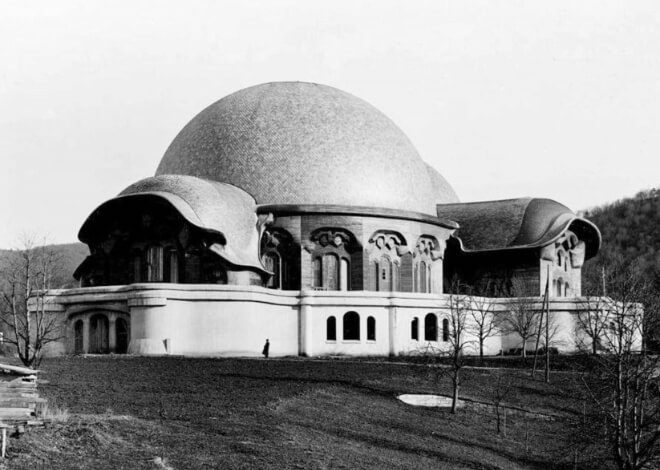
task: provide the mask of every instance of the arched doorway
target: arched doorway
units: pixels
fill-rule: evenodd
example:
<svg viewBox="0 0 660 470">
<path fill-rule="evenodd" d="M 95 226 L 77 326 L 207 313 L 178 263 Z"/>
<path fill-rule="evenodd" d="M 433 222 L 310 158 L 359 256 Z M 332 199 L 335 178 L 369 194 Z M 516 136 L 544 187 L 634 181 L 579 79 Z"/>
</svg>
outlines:
<svg viewBox="0 0 660 470">
<path fill-rule="evenodd" d="M 128 349 L 129 341 L 129 332 L 128 325 L 126 320 L 122 318 L 117 318 L 115 325 L 116 349 L 115 347 L 116 353 L 123 354 L 127 353 Z"/>
<path fill-rule="evenodd" d="M 83 334 L 84 325 L 82 320 L 77 320 L 74 324 L 74 354 L 80 354 L 84 353 L 84 344 L 83 340 L 84 332 Z"/>
<path fill-rule="evenodd" d="M 96 314 L 90 318 L 89 353 L 96 354 L 107 353 L 109 349 L 109 325 L 108 318 L 102 314 Z"/>
</svg>

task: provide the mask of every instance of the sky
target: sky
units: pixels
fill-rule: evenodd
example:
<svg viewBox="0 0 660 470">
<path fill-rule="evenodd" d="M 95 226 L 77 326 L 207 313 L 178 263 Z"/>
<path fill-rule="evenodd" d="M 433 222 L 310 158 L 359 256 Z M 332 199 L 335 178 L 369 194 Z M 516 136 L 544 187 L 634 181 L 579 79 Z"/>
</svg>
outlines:
<svg viewBox="0 0 660 470">
<path fill-rule="evenodd" d="M 57 243 L 76 242 L 78 229 L 94 208 L 137 180 L 152 175 L 169 143 L 190 119 L 209 104 L 237 90 L 260 83 L 285 80 L 316 82 L 336 87 L 366 100 L 391 118 L 409 136 L 422 158 L 444 175 L 464 202 L 529 196 L 555 199 L 577 211 L 622 198 L 660 185 L 660 4 L 656 1 L 506 1 L 502 0 L 418 1 L 135 1 L 0 1 L 0 188 L 0 248 L 13 248 L 26 233 Z"/>
</svg>

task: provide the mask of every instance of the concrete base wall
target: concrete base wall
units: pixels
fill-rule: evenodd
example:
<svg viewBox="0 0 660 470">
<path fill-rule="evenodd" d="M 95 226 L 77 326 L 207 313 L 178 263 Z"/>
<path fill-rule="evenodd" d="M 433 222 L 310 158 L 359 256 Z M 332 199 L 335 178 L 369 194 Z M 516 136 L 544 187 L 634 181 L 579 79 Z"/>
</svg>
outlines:
<svg viewBox="0 0 660 470">
<path fill-rule="evenodd" d="M 303 355 L 312 356 L 337 355 L 358 355 L 379 356 L 436 352 L 448 349 L 451 343 L 443 340 L 443 320 L 450 318 L 449 295 L 415 293 L 355 291 L 280 291 L 254 286 L 161 284 L 134 284 L 126 286 L 89 287 L 54 292 L 49 303 L 52 312 L 61 318 L 66 337 L 61 343 L 52 345 L 52 353 L 74 353 L 73 322 L 106 312 L 110 320 L 123 316 L 130 319 L 130 334 L 129 353 L 144 355 L 260 356 L 266 339 L 270 340 L 270 355 L 275 356 Z M 550 314 L 556 326 L 556 333 L 551 344 L 563 352 L 576 351 L 574 316 L 580 305 L 579 300 L 550 301 Z M 484 354 L 492 355 L 520 347 L 520 339 L 510 334 L 503 336 L 492 336 L 484 343 Z M 358 340 L 344 338 L 343 319 L 347 312 L 355 312 L 359 315 L 360 335 Z M 437 321 L 437 340 L 425 340 L 425 317 L 434 314 Z M 466 354 L 478 354 L 478 342 L 470 326 Z M 329 317 L 335 317 L 336 331 L 334 339 L 328 338 L 327 323 Z M 488 299 L 495 310 L 507 309 L 505 299 Z M 375 320 L 375 339 L 367 339 L 368 317 Z M 417 318 L 417 339 L 413 338 L 412 325 Z M 526 347 L 532 350 L 536 342 L 533 338 Z"/>
</svg>

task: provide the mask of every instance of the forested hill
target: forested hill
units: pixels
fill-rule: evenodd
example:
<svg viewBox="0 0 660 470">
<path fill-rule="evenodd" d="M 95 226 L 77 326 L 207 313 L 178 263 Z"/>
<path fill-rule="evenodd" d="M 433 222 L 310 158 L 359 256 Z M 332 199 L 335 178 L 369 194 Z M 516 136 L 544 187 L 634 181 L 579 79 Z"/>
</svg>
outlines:
<svg viewBox="0 0 660 470">
<path fill-rule="evenodd" d="M 84 244 L 80 243 L 63 244 L 48 245 L 56 255 L 57 263 L 57 268 L 55 272 L 55 279 L 53 279 L 53 286 L 62 288 L 71 287 L 76 287 L 79 283 L 73 278 L 73 274 L 76 269 L 89 253 L 88 247 Z M 4 269 L 9 263 L 12 257 L 17 252 L 10 250 L 0 249 L 0 270 Z"/>
<path fill-rule="evenodd" d="M 635 197 L 619 200 L 613 203 L 590 209 L 584 212 L 584 217 L 596 224 L 601 231 L 603 243 L 599 254 L 585 265 L 585 277 L 597 276 L 596 267 L 602 264 L 609 264 L 618 261 L 630 262 L 639 267 L 660 289 L 660 189 L 639 192 Z"/>
</svg>

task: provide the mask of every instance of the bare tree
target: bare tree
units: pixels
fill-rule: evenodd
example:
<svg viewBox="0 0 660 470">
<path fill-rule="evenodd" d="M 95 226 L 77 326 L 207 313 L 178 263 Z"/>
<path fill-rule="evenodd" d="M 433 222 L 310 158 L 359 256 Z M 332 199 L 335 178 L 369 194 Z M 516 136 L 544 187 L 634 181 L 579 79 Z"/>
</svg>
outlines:
<svg viewBox="0 0 660 470">
<path fill-rule="evenodd" d="M 607 277 L 608 298 L 604 299 L 606 314 L 599 317 L 604 324 L 599 339 L 605 354 L 595 356 L 596 371 L 584 379 L 592 403 L 592 407 L 599 420 L 604 423 L 606 440 L 617 468 L 624 470 L 638 470 L 655 467 L 660 461 L 660 398 L 658 357 L 649 354 L 642 346 L 644 316 L 657 317 L 659 311 L 658 295 L 651 288 L 648 282 L 631 267 L 617 266 L 610 268 Z"/>
<path fill-rule="evenodd" d="M 438 380 L 446 376 L 450 378 L 452 385 L 452 401 L 451 412 L 455 413 L 458 405 L 460 388 L 462 381 L 461 371 L 464 366 L 464 353 L 468 344 L 467 335 L 467 328 L 470 306 L 469 295 L 460 293 L 462 287 L 458 281 L 453 281 L 450 289 L 451 293 L 448 297 L 448 315 L 443 321 L 447 321 L 448 329 L 442 328 L 442 339 L 438 338 L 437 344 L 428 343 L 422 352 L 425 356 L 431 372 Z M 447 359 L 450 364 L 447 368 Z"/>
<path fill-rule="evenodd" d="M 606 332 L 608 324 L 607 319 L 608 315 L 607 311 L 608 307 L 605 297 L 588 295 L 581 300 L 578 313 L 575 318 L 575 335 L 577 347 L 581 350 L 590 350 L 592 355 L 597 355 L 600 349 L 602 348 L 601 343 Z"/>
<path fill-rule="evenodd" d="M 522 357 L 526 357 L 527 344 L 531 339 L 535 337 L 538 331 L 541 311 L 541 299 L 536 297 L 527 297 L 524 286 L 521 280 L 514 279 L 512 284 L 511 293 L 512 297 L 507 302 L 505 311 L 501 313 L 500 322 L 502 332 L 519 336 L 522 342 L 522 349 L 521 353 Z"/>
<path fill-rule="evenodd" d="M 468 328 L 470 333 L 477 338 L 479 349 L 479 353 L 480 361 L 483 361 L 484 351 L 484 343 L 490 337 L 499 333 L 499 318 L 493 307 L 492 301 L 490 299 L 483 297 L 470 296 L 468 300 L 469 304 L 470 323 Z"/>
<path fill-rule="evenodd" d="M 6 264 L 0 272 L 0 281 L 2 288 L 0 311 L 0 321 L 5 332 L 4 342 L 14 346 L 21 361 L 28 367 L 36 367 L 40 364 L 45 346 L 60 339 L 61 335 L 60 325 L 57 318 L 47 310 L 47 291 L 50 287 L 58 264 L 57 254 L 46 245 L 37 246 L 33 237 L 25 236 L 21 248 L 10 252 Z"/>
<path fill-rule="evenodd" d="M 470 310 L 470 296 L 457 293 L 453 293 L 449 295 L 449 321 L 450 325 L 449 334 L 449 355 L 451 359 L 452 399 L 452 406 L 451 411 L 455 414 L 459 398 L 459 390 L 461 383 L 461 370 L 464 365 L 464 354 L 467 343 L 467 334 L 468 313 Z M 458 288 L 451 290 L 454 292 L 461 292 Z"/>
</svg>

